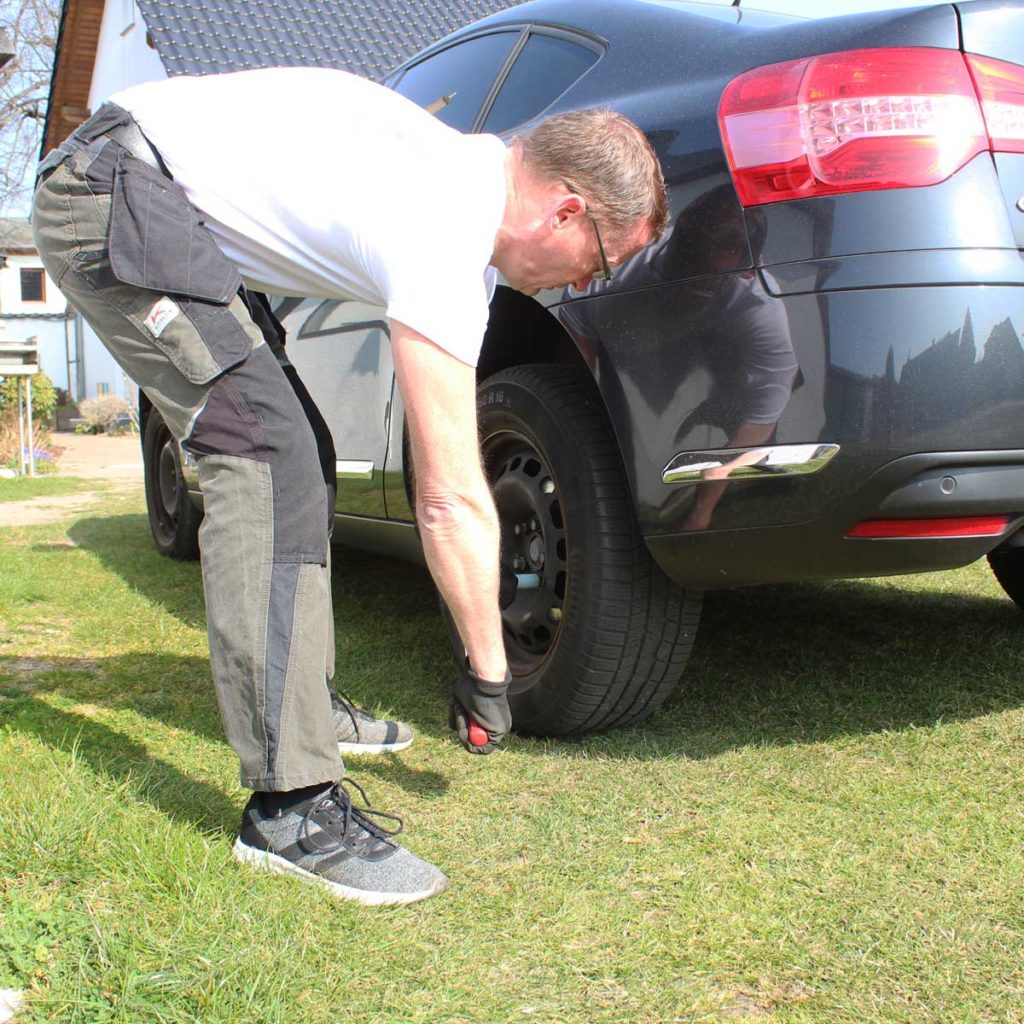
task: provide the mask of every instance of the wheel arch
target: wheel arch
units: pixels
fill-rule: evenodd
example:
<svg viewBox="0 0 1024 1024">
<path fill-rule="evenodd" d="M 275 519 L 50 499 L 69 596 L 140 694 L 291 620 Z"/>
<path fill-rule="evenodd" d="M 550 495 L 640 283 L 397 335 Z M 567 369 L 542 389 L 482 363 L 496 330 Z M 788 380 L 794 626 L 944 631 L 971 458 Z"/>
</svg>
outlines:
<svg viewBox="0 0 1024 1024">
<path fill-rule="evenodd" d="M 476 370 L 478 384 L 496 373 L 518 366 L 537 364 L 581 368 L 594 377 L 592 365 L 555 314 L 534 299 L 507 286 L 498 285 L 490 307 L 490 316 Z M 402 429 L 403 477 L 409 509 L 414 509 L 414 473 L 403 422 Z M 599 386 L 596 390 L 616 437 L 620 436 L 620 425 L 613 418 L 606 397 Z M 636 496 L 631 475 L 627 472 L 627 482 L 635 510 Z"/>
<path fill-rule="evenodd" d="M 499 371 L 523 364 L 546 364 L 587 367 L 587 363 L 573 339 L 552 313 L 532 298 L 505 286 L 499 286 L 491 303 L 489 323 L 484 337 L 477 369 L 477 378 L 481 381 Z"/>
</svg>

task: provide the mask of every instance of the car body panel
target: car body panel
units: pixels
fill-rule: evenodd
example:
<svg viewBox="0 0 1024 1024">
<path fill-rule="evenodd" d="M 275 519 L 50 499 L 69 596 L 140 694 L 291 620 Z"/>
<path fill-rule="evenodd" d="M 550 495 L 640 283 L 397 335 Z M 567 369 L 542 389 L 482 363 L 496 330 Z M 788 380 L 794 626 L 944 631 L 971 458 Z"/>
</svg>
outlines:
<svg viewBox="0 0 1024 1024">
<path fill-rule="evenodd" d="M 390 404 L 394 375 L 387 321 L 381 308 L 361 301 L 308 299 L 284 317 L 282 323 L 288 334 L 288 355 L 326 421 L 335 440 L 338 469 L 337 511 L 363 515 L 387 517 L 381 478 L 386 459 L 390 424 Z"/>
</svg>

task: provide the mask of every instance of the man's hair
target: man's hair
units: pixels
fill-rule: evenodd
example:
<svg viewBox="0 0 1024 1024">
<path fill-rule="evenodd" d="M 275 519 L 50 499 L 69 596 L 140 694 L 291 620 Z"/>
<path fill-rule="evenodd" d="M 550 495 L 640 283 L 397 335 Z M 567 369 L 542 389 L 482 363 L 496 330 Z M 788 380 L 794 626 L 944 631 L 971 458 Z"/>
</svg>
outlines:
<svg viewBox="0 0 1024 1024">
<path fill-rule="evenodd" d="M 642 221 L 648 224 L 655 240 L 663 232 L 669 216 L 662 171 L 656 154 L 642 131 L 626 117 L 608 109 L 588 109 L 552 115 L 515 139 L 521 154 L 524 168 L 533 179 L 544 184 L 564 183 L 587 200 L 589 210 L 600 223 L 603 232 L 615 237 L 629 231 Z"/>
</svg>

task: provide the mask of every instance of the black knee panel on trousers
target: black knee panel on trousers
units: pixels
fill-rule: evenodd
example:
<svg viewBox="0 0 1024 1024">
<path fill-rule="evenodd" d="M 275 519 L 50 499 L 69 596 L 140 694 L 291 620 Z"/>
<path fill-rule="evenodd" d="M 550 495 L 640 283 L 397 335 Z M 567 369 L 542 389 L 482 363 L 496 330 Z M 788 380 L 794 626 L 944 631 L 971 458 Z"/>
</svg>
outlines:
<svg viewBox="0 0 1024 1024">
<path fill-rule="evenodd" d="M 333 513 L 332 493 L 327 486 L 318 441 L 303 404 L 268 345 L 261 345 L 241 364 L 216 381 L 183 446 L 195 456 L 230 455 L 268 464 L 273 484 L 274 561 L 313 562 L 326 565 L 328 526 Z"/>
</svg>

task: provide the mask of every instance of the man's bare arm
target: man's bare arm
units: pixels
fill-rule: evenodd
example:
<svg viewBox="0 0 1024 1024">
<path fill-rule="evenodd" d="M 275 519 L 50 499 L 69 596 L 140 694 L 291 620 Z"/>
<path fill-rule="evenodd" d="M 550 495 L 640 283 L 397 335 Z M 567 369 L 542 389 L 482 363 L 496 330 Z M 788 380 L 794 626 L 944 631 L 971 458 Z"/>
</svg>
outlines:
<svg viewBox="0 0 1024 1024">
<path fill-rule="evenodd" d="M 475 371 L 410 327 L 392 319 L 391 340 L 398 385 L 404 401 L 416 479 L 416 514 L 427 564 L 457 626 L 474 671 L 483 679 L 499 681 L 505 678 L 506 664 L 498 602 L 500 528 L 493 502 L 480 462 L 476 408 Z"/>
</svg>

